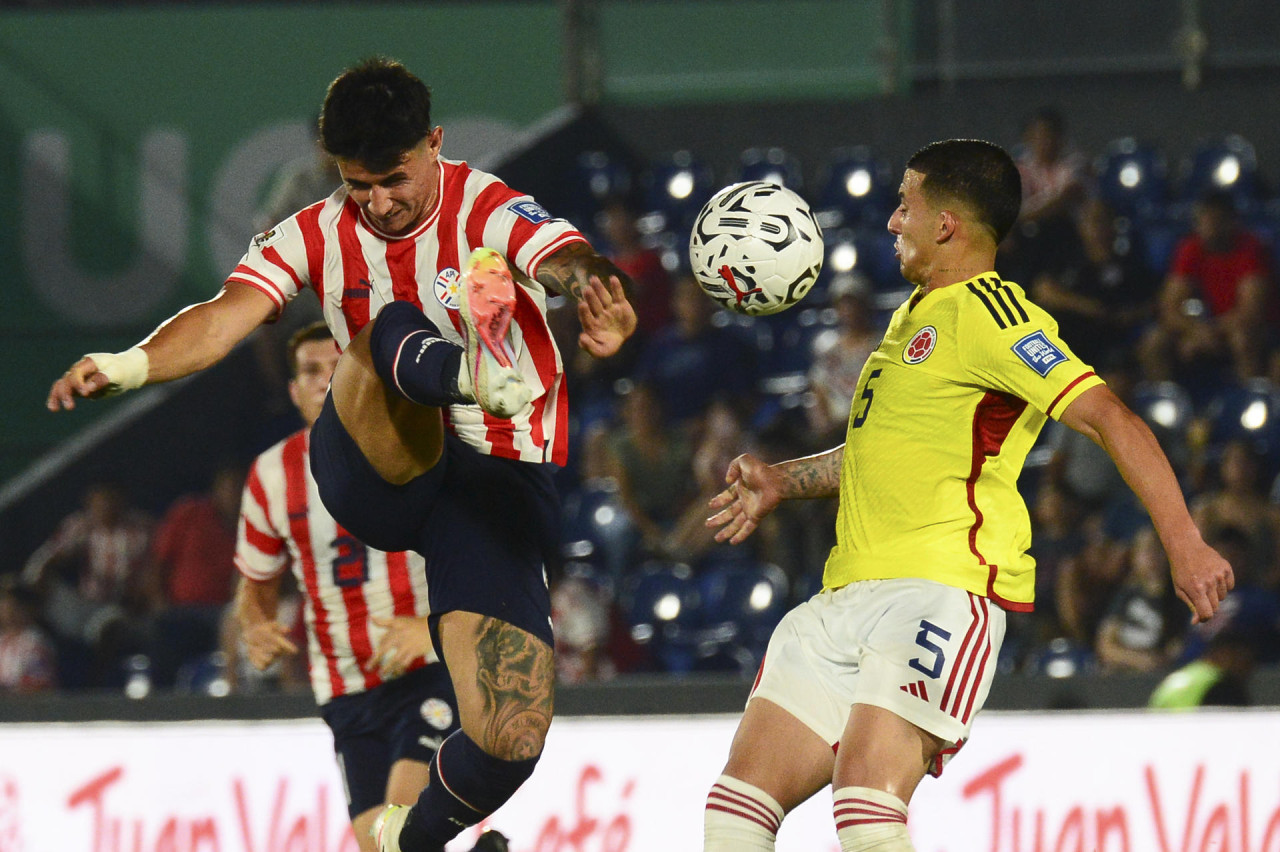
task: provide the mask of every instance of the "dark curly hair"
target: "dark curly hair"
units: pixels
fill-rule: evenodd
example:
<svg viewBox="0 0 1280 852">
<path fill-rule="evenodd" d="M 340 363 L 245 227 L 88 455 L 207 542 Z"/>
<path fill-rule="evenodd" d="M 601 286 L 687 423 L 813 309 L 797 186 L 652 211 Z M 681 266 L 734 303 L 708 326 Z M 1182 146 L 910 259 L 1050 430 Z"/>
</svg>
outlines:
<svg viewBox="0 0 1280 852">
<path fill-rule="evenodd" d="M 399 62 L 382 57 L 371 57 L 345 71 L 329 85 L 320 116 L 320 137 L 323 148 L 331 156 L 354 161 L 375 172 L 389 171 L 432 130 L 430 114 L 431 96 L 428 87 Z"/>
</svg>

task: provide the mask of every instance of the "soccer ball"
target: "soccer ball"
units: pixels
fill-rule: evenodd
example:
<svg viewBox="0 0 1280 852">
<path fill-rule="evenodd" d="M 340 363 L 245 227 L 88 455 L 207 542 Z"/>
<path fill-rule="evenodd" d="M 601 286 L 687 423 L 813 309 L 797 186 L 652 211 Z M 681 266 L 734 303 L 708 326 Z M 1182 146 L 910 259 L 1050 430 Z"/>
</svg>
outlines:
<svg viewBox="0 0 1280 852">
<path fill-rule="evenodd" d="M 729 185 L 715 194 L 701 210 L 693 226 L 690 242 L 691 269 L 702 290 L 720 305 L 751 317 L 781 312 L 800 300 L 816 282 L 825 253 L 821 229 L 807 203 L 796 193 L 772 182 L 753 181 Z"/>
</svg>

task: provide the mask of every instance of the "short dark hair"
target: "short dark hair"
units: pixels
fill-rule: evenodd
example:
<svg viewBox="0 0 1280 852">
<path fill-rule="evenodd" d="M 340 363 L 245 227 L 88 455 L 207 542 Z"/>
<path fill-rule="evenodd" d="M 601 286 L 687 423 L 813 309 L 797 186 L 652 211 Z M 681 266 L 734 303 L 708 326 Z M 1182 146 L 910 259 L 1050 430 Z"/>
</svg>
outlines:
<svg viewBox="0 0 1280 852">
<path fill-rule="evenodd" d="M 357 162 L 374 172 L 389 171 L 432 130 L 430 114 L 431 96 L 428 87 L 399 62 L 382 57 L 371 57 L 346 70 L 329 85 L 320 116 L 320 139 L 325 152 L 332 156 Z"/>
<path fill-rule="evenodd" d="M 1238 212 L 1235 197 L 1228 189 L 1213 186 L 1201 193 L 1195 203 L 1203 210 L 1217 212 L 1226 217 L 1235 217 Z"/>
<path fill-rule="evenodd" d="M 911 157 L 906 168 L 922 174 L 921 190 L 931 202 L 953 201 L 965 205 L 982 223 L 992 230 L 997 243 L 1002 241 L 1017 220 L 1021 204 L 1021 178 L 1013 159 L 1002 147 L 986 141 L 973 139 L 951 139 L 932 143 L 922 148 Z"/>
<path fill-rule="evenodd" d="M 287 344 L 287 349 L 290 371 L 290 375 L 296 378 L 298 374 L 297 352 L 304 343 L 316 341 L 330 341 L 334 339 L 331 331 L 325 322 L 317 321 L 304 326 L 292 334 Z"/>
</svg>

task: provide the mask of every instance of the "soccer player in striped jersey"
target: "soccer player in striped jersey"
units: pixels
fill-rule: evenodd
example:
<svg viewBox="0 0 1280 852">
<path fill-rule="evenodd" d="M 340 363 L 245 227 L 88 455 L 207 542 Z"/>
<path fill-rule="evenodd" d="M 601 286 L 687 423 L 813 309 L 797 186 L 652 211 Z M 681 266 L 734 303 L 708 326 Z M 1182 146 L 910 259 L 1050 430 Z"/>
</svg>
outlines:
<svg viewBox="0 0 1280 852">
<path fill-rule="evenodd" d="M 497 178 L 441 156 L 443 130 L 431 123 L 429 89 L 400 63 L 376 57 L 345 71 L 330 85 L 321 112 L 321 144 L 337 163 L 345 183 L 332 195 L 258 235 L 215 299 L 182 310 L 130 351 L 85 355 L 54 383 L 46 403 L 51 410 L 74 408 L 75 400 L 182 377 L 213 364 L 303 288 L 318 295 L 328 325 L 342 350 L 325 405 L 310 433 L 309 457 L 321 499 L 334 518 L 364 544 L 386 551 L 414 550 L 426 557 L 432 642 L 448 668 L 458 701 L 461 730 L 447 738 L 430 764 L 431 781 L 413 807 L 389 806 L 374 823 L 382 852 L 432 852 L 503 804 L 535 769 L 552 716 L 554 672 L 546 567 L 559 553 L 559 502 L 552 478 L 554 466 L 565 463 L 569 427 L 563 365 L 546 320 L 547 292 L 563 293 L 577 303 L 580 347 L 595 357 L 613 356 L 635 329 L 636 317 L 622 287 L 627 277 L 589 245 L 579 232 Z"/>
<path fill-rule="evenodd" d="M 732 461 L 708 522 L 719 540 L 740 544 L 782 499 L 838 496 L 837 541 L 825 566 L 823 591 L 787 614 L 774 632 L 723 772 L 705 802 L 705 850 L 771 850 L 783 816 L 829 783 L 834 790 L 834 817 L 842 850 L 912 850 L 906 823 L 908 802 L 925 773 L 937 775 L 965 741 L 988 693 L 1005 628 L 1005 612 L 1032 609 L 1034 584 L 1029 515 L 1015 485 L 1023 462 L 1046 418 L 1053 417 L 1093 439 L 1108 452 L 1149 513 L 1169 558 L 1174 586 L 1198 622 L 1212 617 L 1234 581 L 1229 564 L 1203 541 L 1187 510 L 1173 471 L 1150 431 L 1059 338 L 1054 320 L 993 271 L 997 247 L 1018 214 L 1021 181 L 1010 157 L 996 145 L 976 140 L 948 140 L 925 146 L 909 160 L 899 191 L 900 203 L 888 222 L 903 276 L 917 288 L 893 316 L 882 342 L 862 370 L 843 445 L 824 453 L 768 465 L 748 454 Z"/>
<path fill-rule="evenodd" d="M 299 652 L 288 637 L 288 628 L 276 620 L 279 587 L 285 571 L 291 571 L 304 594 L 308 665 L 312 688 L 322 716 L 332 731 L 355 837 L 363 852 L 376 852 L 369 829 L 384 803 L 412 804 L 429 780 L 429 763 L 445 737 L 457 729 L 456 704 L 448 676 L 432 647 L 427 624 L 428 607 L 425 566 L 419 553 L 385 552 L 366 547 L 334 521 L 320 501 L 308 460 L 308 433 L 320 413 L 339 352 L 327 326 L 322 321 L 302 328 L 288 341 L 289 395 L 306 426 L 256 457 L 244 487 L 235 560 L 242 575 L 234 610 L 248 659 L 258 670 L 265 670 L 280 656 Z"/>
</svg>

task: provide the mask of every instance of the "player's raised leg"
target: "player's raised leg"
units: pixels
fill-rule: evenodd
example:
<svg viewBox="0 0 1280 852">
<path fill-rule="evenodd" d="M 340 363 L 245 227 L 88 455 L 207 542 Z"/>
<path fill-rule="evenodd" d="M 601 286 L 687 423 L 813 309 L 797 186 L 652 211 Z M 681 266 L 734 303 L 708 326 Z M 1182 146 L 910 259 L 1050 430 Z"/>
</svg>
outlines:
<svg viewBox="0 0 1280 852">
<path fill-rule="evenodd" d="M 462 729 L 445 740 L 431 765 L 431 781 L 411 809 L 389 807 L 377 818 L 373 830 L 380 852 L 436 852 L 463 828 L 475 824 L 504 804 L 533 772 L 542 751 L 553 710 L 554 665 L 551 647 L 542 639 L 496 618 L 455 610 L 440 617 L 439 631 L 444 660 L 450 671 L 458 701 Z"/>
</svg>

